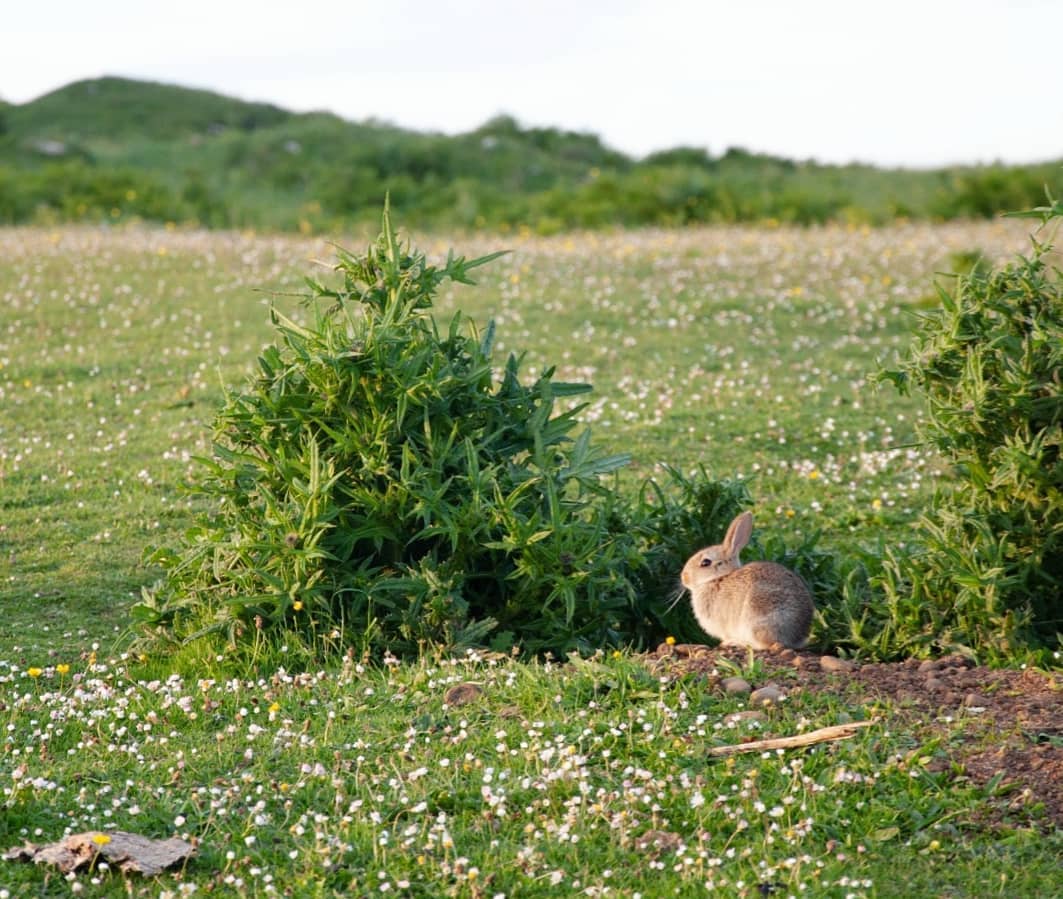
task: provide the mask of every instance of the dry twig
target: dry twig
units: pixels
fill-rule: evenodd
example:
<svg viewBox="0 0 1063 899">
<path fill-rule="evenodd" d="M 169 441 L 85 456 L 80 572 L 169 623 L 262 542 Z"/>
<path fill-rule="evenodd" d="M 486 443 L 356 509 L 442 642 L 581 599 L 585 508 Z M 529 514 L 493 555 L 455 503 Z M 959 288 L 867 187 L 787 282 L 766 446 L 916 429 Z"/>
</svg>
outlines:
<svg viewBox="0 0 1063 899">
<path fill-rule="evenodd" d="M 759 740 L 741 744 L 713 747 L 708 750 L 709 757 L 724 757 L 743 753 L 777 749 L 798 748 L 818 743 L 843 739 L 853 736 L 856 731 L 877 722 L 873 720 L 826 727 L 795 736 Z"/>
</svg>

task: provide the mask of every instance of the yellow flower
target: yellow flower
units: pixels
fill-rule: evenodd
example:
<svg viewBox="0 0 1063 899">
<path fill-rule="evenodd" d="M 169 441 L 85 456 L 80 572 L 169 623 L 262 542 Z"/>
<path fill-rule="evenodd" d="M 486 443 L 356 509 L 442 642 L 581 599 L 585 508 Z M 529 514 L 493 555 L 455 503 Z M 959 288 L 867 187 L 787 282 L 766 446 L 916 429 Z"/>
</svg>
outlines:
<svg viewBox="0 0 1063 899">
<path fill-rule="evenodd" d="M 98 846 L 104 846 L 111 842 L 111 837 L 104 833 L 95 833 L 92 837 L 92 842 Z"/>
<path fill-rule="evenodd" d="M 273 702 L 268 708 L 269 713 L 275 713 L 279 711 L 281 707 L 278 702 Z"/>
<path fill-rule="evenodd" d="M 55 670 L 59 675 L 64 676 L 69 673 L 70 669 L 69 664 L 62 663 L 57 665 Z"/>
<path fill-rule="evenodd" d="M 303 602 L 297 599 L 293 604 L 293 608 L 296 612 L 303 610 Z"/>
<path fill-rule="evenodd" d="M 667 636 L 665 641 L 667 645 L 671 646 L 676 644 L 676 638 L 673 636 Z"/>
<path fill-rule="evenodd" d="M 37 667 L 29 667 L 27 671 L 28 676 L 32 678 L 39 678 L 43 672 L 41 668 Z"/>
</svg>

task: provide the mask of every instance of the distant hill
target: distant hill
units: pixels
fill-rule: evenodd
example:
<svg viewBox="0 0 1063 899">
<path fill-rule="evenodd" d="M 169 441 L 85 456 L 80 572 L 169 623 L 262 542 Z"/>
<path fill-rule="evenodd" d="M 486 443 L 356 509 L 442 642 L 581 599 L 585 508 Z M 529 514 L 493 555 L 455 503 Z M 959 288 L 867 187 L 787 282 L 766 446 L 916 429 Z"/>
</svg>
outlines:
<svg viewBox="0 0 1063 899">
<path fill-rule="evenodd" d="M 277 125 L 290 119 L 293 114 L 273 105 L 237 100 L 209 91 L 115 77 L 105 77 L 74 82 L 22 105 L 8 107 L 6 115 L 10 131 L 27 139 L 44 139 L 77 142 L 95 138 L 113 140 L 146 137 L 157 140 L 209 133 L 231 128 L 247 131 Z"/>
<path fill-rule="evenodd" d="M 78 81 L 22 105 L 0 103 L 0 222 L 123 219 L 133 217 L 225 227 L 339 229 L 375 219 L 386 192 L 406 223 L 423 226 L 558 229 L 770 220 L 801 223 L 835 220 L 875 223 L 898 217 L 984 216 L 1039 204 L 1046 184 L 1059 194 L 1061 162 L 1019 167 L 992 166 L 919 171 L 819 165 L 732 148 L 716 158 L 702 148 L 677 147 L 637 160 L 606 147 L 597 135 L 552 128 L 526 128 L 504 115 L 457 136 L 411 131 L 376 121 L 350 122 L 329 113 L 296 114 L 270 104 L 243 101 L 208 91 L 115 77 Z"/>
</svg>

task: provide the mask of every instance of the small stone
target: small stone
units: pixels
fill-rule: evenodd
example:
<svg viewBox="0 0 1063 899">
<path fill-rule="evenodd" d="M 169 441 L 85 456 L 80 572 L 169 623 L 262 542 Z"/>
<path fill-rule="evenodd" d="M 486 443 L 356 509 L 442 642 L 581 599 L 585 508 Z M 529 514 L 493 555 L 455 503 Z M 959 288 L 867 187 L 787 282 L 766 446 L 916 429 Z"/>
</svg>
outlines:
<svg viewBox="0 0 1063 899">
<path fill-rule="evenodd" d="M 770 705 L 779 703 L 786 695 L 783 690 L 774 684 L 768 684 L 754 691 L 750 695 L 750 702 L 755 705 Z"/>
<path fill-rule="evenodd" d="M 819 659 L 821 670 L 829 672 L 849 673 L 855 669 L 855 664 L 852 660 L 843 659 L 829 655 L 824 655 Z"/>
<path fill-rule="evenodd" d="M 975 692 L 968 692 L 963 699 L 963 705 L 971 711 L 984 711 L 988 704 L 987 698 Z"/>
<path fill-rule="evenodd" d="M 927 672 L 935 670 L 936 664 L 934 660 L 926 659 L 921 662 L 918 666 L 918 672 Z"/>
<path fill-rule="evenodd" d="M 731 694 L 748 694 L 753 690 L 748 681 L 741 677 L 733 676 L 725 678 L 721 681 L 721 685 L 726 693 Z"/>
<path fill-rule="evenodd" d="M 975 666 L 972 658 L 957 654 L 939 659 L 939 668 L 946 668 L 958 671 L 964 671 Z"/>
<path fill-rule="evenodd" d="M 796 657 L 797 653 L 791 648 L 784 647 L 776 654 L 780 661 L 792 662 Z"/>
<path fill-rule="evenodd" d="M 933 677 L 929 677 L 925 682 L 925 688 L 931 692 L 940 692 L 948 689 L 945 683 L 937 678 Z"/>
</svg>

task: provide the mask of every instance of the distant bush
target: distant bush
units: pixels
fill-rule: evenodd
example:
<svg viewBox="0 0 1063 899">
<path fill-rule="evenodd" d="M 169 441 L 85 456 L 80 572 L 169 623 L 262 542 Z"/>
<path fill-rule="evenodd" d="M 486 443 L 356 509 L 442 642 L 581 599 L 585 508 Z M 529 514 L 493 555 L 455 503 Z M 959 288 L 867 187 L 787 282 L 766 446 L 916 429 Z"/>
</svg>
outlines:
<svg viewBox="0 0 1063 899">
<path fill-rule="evenodd" d="M 70 221 L 112 219 L 129 216 L 159 221 L 180 221 L 188 217 L 188 207 L 166 186 L 144 172 L 126 168 L 98 168 L 78 160 L 54 162 L 30 171 L 0 168 L 0 218 L 7 223 L 15 223 L 35 217 L 48 216 Z"/>
<path fill-rule="evenodd" d="M 602 478 L 625 463 L 626 456 L 604 455 L 578 427 L 579 406 L 561 411 L 556 404 L 590 388 L 556 381 L 550 368 L 527 384 L 520 379 L 520 357 L 510 356 L 498 380 L 492 361 L 492 326 L 480 335 L 459 315 L 441 332 L 428 313 L 435 291 L 447 279 L 467 283 L 469 271 L 491 259 L 450 258 L 439 268 L 400 243 L 387 218 L 379 241 L 361 258 L 341 253 L 336 268 L 344 282 L 337 288 L 309 281 L 314 323 L 305 327 L 273 311 L 279 341 L 259 358 L 260 375 L 242 392 L 231 394 L 214 423 L 214 451 L 197 486 L 215 512 L 187 534 L 182 548 L 153 550 L 150 560 L 164 569 L 164 577 L 135 610 L 152 634 L 186 641 L 217 634 L 235 646 L 294 640 L 316 653 L 343 646 L 407 655 L 427 646 L 489 644 L 497 649 L 563 653 L 650 642 L 671 622 L 665 604 L 691 549 L 719 535 L 748 498 L 743 484 L 671 475 L 664 487 L 648 481 L 637 499 L 628 501 Z"/>
<path fill-rule="evenodd" d="M 887 552 L 879 582 L 887 600 L 879 638 L 882 651 L 925 653 L 962 649 L 989 660 L 1005 660 L 1058 645 L 1063 622 L 1063 275 L 1048 264 L 1050 246 L 1035 241 L 1032 254 L 995 271 L 976 264 L 956 279 L 954 290 L 940 289 L 940 308 L 924 315 L 918 339 L 900 367 L 881 374 L 903 392 L 919 391 L 928 402 L 923 437 L 952 467 L 956 478 L 943 487 L 917 525 L 922 541 L 909 552 Z M 1063 206 L 1044 211 L 1045 222 L 1063 216 Z"/>
<path fill-rule="evenodd" d="M 933 212 L 943 218 L 991 218 L 1011 210 L 1033 207 L 1043 199 L 1046 182 L 1058 181 L 1058 172 L 1045 171 L 1043 167 L 1026 168 L 997 165 L 983 168 L 963 170 L 955 176 L 948 188 L 942 190 L 931 208 Z"/>
<path fill-rule="evenodd" d="M 349 122 L 327 113 L 296 114 L 203 91 L 105 77 L 73 84 L 27 104 L 0 107 L 0 176 L 0 214 L 5 222 L 88 220 L 134 215 L 152 221 L 183 221 L 205 226 L 339 232 L 372 225 L 385 193 L 408 224 L 421 228 L 529 228 L 544 234 L 568 229 L 690 225 L 738 222 L 880 224 L 899 217 L 926 218 L 985 217 L 1037 202 L 1044 185 L 1059 187 L 1060 164 L 960 167 L 929 171 L 826 165 L 732 148 L 717 156 L 700 147 L 667 148 L 637 160 L 608 147 L 594 134 L 525 125 L 501 115 L 462 135 L 418 133 L 377 121 Z M 137 200 L 117 202 L 132 190 Z"/>
</svg>

